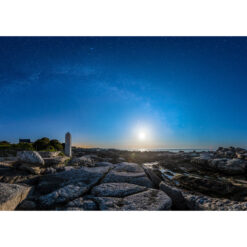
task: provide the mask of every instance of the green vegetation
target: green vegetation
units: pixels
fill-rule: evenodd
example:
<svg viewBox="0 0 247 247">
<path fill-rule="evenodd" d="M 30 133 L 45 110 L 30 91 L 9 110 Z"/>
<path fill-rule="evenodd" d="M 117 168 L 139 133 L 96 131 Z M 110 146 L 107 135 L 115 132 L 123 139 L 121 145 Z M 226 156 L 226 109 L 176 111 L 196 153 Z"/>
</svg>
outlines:
<svg viewBox="0 0 247 247">
<path fill-rule="evenodd" d="M 61 143 L 57 140 L 56 139 L 50 140 L 46 137 L 34 141 L 36 142 L 32 143 L 24 143 L 12 144 L 7 141 L 0 141 L 0 153 L 4 152 L 7 153 L 16 153 L 17 151 L 28 150 L 33 151 L 31 150 L 38 151 L 51 151 L 49 152 L 58 151 L 63 151 L 63 144 Z"/>
</svg>

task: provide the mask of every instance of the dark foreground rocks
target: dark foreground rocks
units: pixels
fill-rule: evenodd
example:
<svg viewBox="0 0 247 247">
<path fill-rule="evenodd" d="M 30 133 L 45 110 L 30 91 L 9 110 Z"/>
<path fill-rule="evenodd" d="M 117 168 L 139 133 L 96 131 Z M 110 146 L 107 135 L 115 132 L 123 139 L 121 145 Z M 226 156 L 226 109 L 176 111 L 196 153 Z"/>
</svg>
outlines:
<svg viewBox="0 0 247 247">
<path fill-rule="evenodd" d="M 247 202 L 240 202 L 222 198 L 215 198 L 198 193 L 188 191 L 178 188 L 174 186 L 171 186 L 163 182 L 160 185 L 161 190 L 165 191 L 170 197 L 172 201 L 172 202 L 176 209 L 188 210 L 196 210 L 219 211 L 236 211 L 247 210 Z"/>
<path fill-rule="evenodd" d="M 0 210 L 13 210 L 28 196 L 28 192 L 29 194 L 31 188 L 30 187 L 14 184 L 12 184 L 0 183 Z"/>
<path fill-rule="evenodd" d="M 80 150 L 71 158 L 65 156 L 60 153 L 38 152 L 20 152 L 17 157 L 1 158 L 0 169 L 1 198 L 0 210 L 74 210 L 78 211 L 93 210 L 112 210 L 116 211 L 133 210 L 247 210 L 247 153 L 245 149 L 231 148 L 220 148 L 216 151 L 204 152 L 175 153 L 169 152 L 126 152 L 111 150 Z M 149 160 L 153 161 L 148 163 L 144 162 Z"/>
<path fill-rule="evenodd" d="M 74 168 L 68 171 L 61 172 L 54 174 L 43 176 L 40 181 L 37 187 L 37 190 L 40 194 L 38 201 L 41 209 L 70 210 L 170 210 L 172 202 L 170 198 L 162 191 L 154 189 L 151 181 L 149 180 L 141 166 L 133 163 L 122 163 L 115 165 L 103 162 L 98 164 L 94 167 L 86 167 Z"/>
</svg>

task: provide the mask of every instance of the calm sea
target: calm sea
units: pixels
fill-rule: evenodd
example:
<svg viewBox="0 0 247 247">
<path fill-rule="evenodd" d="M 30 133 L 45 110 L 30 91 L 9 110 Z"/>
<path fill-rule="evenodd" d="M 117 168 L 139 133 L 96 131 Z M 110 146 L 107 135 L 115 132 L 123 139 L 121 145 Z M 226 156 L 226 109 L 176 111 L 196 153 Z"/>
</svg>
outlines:
<svg viewBox="0 0 247 247">
<path fill-rule="evenodd" d="M 215 151 L 215 149 L 168 149 L 164 148 L 152 149 L 148 149 L 142 148 L 144 149 L 126 149 L 124 150 L 131 151 L 139 151 L 143 152 L 148 151 L 158 152 L 156 151 L 160 152 L 165 151 L 174 152 L 178 152 L 182 151 L 186 152 L 190 152 L 197 151 L 195 152 L 210 151 Z"/>
</svg>

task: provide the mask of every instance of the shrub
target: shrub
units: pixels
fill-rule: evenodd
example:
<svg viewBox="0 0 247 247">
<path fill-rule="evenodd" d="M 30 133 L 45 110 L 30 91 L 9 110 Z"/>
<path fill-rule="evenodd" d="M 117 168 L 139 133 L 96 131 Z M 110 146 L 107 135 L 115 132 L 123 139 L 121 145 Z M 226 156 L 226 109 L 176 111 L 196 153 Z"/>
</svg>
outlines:
<svg viewBox="0 0 247 247">
<path fill-rule="evenodd" d="M 63 150 L 63 146 L 58 140 L 54 139 L 50 141 L 50 145 L 54 147 L 56 149 L 54 150 L 61 151 Z"/>
<path fill-rule="evenodd" d="M 34 150 L 34 148 L 32 144 L 33 143 L 20 143 L 16 145 L 15 148 L 21 151 L 23 150 L 32 151 Z"/>
<path fill-rule="evenodd" d="M 45 150 L 49 147 L 47 146 L 50 146 L 50 142 L 49 138 L 44 137 L 44 138 L 39 139 L 34 142 L 33 145 L 35 149 L 39 151 L 44 150 Z"/>
<path fill-rule="evenodd" d="M 11 144 L 7 141 L 0 141 L 0 145 L 9 145 Z"/>
<path fill-rule="evenodd" d="M 56 151 L 54 147 L 51 145 L 50 145 L 43 151 L 47 151 L 52 152 Z"/>
</svg>

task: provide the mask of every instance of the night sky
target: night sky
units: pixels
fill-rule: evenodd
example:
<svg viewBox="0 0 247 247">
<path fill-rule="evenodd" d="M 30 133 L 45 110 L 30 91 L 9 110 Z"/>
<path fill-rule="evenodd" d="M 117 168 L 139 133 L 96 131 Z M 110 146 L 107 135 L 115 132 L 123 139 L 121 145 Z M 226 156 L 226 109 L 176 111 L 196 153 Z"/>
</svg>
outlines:
<svg viewBox="0 0 247 247">
<path fill-rule="evenodd" d="M 71 132 L 74 144 L 78 144 L 101 147 L 126 148 L 214 148 L 220 146 L 236 146 L 247 147 L 247 38 L 237 37 L 101 37 L 0 37 L 0 139 L 15 142 L 20 138 L 29 138 L 33 140 L 46 136 L 64 141 L 64 136 L 67 131 Z M 145 134 L 145 138 L 138 138 L 140 132 Z"/>
</svg>

